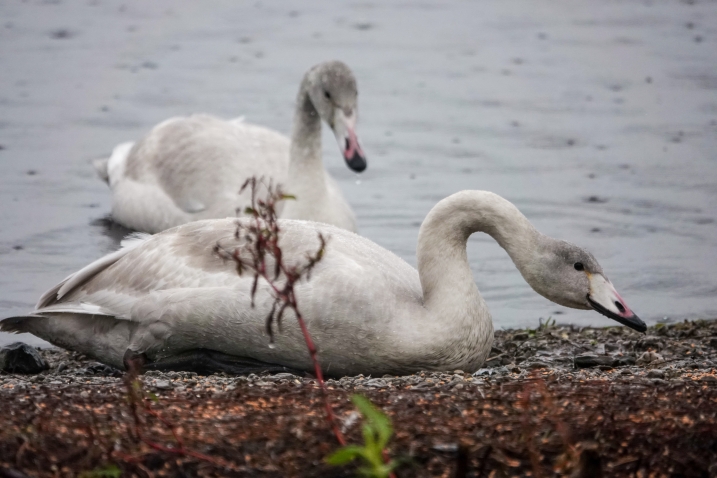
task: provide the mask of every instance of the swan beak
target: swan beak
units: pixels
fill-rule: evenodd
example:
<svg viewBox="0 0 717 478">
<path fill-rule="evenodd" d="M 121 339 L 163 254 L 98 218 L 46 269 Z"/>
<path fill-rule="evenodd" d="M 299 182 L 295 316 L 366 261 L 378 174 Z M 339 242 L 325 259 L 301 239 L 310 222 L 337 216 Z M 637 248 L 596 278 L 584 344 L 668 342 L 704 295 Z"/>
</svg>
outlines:
<svg viewBox="0 0 717 478">
<path fill-rule="evenodd" d="M 334 125 L 333 129 L 340 149 L 349 168 L 356 172 L 361 172 L 365 170 L 367 166 L 366 158 L 357 138 L 355 131 L 356 116 L 353 111 L 349 111 L 348 115 L 340 108 L 336 108 L 334 116 Z"/>
<path fill-rule="evenodd" d="M 618 322 L 639 332 L 645 332 L 647 327 L 645 323 L 636 315 L 631 310 L 609 281 L 602 274 L 593 274 L 587 273 L 590 287 L 590 292 L 587 296 L 587 300 L 590 306 L 598 312 Z"/>
</svg>

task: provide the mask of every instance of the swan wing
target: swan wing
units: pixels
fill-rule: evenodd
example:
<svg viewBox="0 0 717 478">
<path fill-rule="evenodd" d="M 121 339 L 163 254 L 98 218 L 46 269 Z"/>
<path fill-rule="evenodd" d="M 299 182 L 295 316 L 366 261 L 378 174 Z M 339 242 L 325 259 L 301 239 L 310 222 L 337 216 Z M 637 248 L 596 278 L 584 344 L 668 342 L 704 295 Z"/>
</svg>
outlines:
<svg viewBox="0 0 717 478">
<path fill-rule="evenodd" d="M 245 179 L 253 176 L 270 178 L 275 182 L 285 182 L 289 155 L 289 139 L 272 130 L 237 120 L 228 121 L 205 114 L 198 114 L 187 117 L 172 118 L 156 126 L 130 150 L 123 173 L 125 181 L 114 189 L 113 213 L 127 226 L 145 230 L 156 231 L 195 220 L 231 216 L 246 203 L 247 194 L 238 194 Z M 147 210 L 147 203 L 153 204 L 152 210 Z"/>
<path fill-rule="evenodd" d="M 46 308 L 60 300 L 66 295 L 86 282 L 99 273 L 118 261 L 128 253 L 143 243 L 151 236 L 147 234 L 137 233 L 129 236 L 122 241 L 120 250 L 109 254 L 93 262 L 76 272 L 70 275 L 41 296 L 36 306 L 37 311 Z"/>
</svg>

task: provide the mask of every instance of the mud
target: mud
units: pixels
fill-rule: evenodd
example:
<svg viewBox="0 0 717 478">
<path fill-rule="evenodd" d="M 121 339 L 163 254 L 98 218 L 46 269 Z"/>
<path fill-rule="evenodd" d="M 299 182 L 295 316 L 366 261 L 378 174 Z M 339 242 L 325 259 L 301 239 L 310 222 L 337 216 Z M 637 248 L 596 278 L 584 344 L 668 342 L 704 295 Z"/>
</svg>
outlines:
<svg viewBox="0 0 717 478">
<path fill-rule="evenodd" d="M 492 357 L 484 368 L 472 374 L 457 370 L 446 373 L 425 372 L 403 377 L 348 377 L 328 381 L 331 401 L 350 443 L 361 443 L 360 421 L 349 399 L 356 392 L 367 396 L 390 416 L 396 433 L 387 452 L 402 461 L 398 477 L 572 476 L 713 476 L 717 468 L 717 321 L 697 321 L 650 328 L 645 336 L 624 328 L 579 329 L 546 324 L 538 328 L 498 332 Z M 284 374 L 238 377 L 223 375 L 200 376 L 186 372 L 146 373 L 142 377 L 146 408 L 140 408 L 139 419 L 144 441 L 138 441 L 122 372 L 64 351 L 43 349 L 42 353 L 52 369 L 37 375 L 0 375 L 0 399 L 4 405 L 0 420 L 0 476 L 75 476 L 83 471 L 119 470 L 129 476 L 353 476 L 353 468 L 330 468 L 322 460 L 338 446 L 324 419 L 319 390 L 313 377 Z M 587 368 L 576 368 L 576 357 L 602 358 L 603 363 Z"/>
</svg>

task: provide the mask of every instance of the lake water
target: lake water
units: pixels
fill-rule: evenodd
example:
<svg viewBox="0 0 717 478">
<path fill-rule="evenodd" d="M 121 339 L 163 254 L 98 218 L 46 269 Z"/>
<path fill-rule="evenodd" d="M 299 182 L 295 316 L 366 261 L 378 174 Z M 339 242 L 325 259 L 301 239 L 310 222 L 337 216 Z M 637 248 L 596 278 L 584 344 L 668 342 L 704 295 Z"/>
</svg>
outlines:
<svg viewBox="0 0 717 478">
<path fill-rule="evenodd" d="M 90 160 L 107 155 L 116 143 L 137 138 L 166 117 L 201 112 L 246 119 L 288 133 L 299 80 L 311 64 L 339 58 L 351 66 L 359 81 L 360 120 L 358 131 L 369 160 L 369 169 L 359 177 L 344 166 L 332 136 L 324 132 L 325 165 L 338 180 L 357 215 L 361 233 L 413 263 L 418 229 L 426 213 L 440 199 L 461 189 L 489 189 L 513 201 L 541 231 L 591 249 L 629 305 L 649 323 L 717 315 L 717 3 L 688 1 L 596 2 L 541 1 L 339 2 L 331 1 L 267 2 L 138 0 L 126 1 L 50 1 L 0 2 L 0 318 L 28 312 L 42 293 L 70 273 L 117 247 L 121 233 L 101 220 L 110 210 L 109 188 L 96 177 Z M 613 323 L 594 312 L 569 310 L 551 303 L 531 291 L 504 252 L 488 236 L 476 235 L 470 239 L 469 254 L 475 277 L 499 327 L 536 326 L 540 317 L 583 325 Z M 0 344 L 18 338 L 0 334 Z"/>
</svg>

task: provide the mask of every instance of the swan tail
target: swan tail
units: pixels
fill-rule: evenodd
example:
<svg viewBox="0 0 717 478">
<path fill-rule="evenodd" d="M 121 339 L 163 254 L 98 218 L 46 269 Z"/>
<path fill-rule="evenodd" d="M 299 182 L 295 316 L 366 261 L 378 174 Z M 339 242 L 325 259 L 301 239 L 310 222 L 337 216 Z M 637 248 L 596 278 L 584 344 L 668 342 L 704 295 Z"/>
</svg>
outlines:
<svg viewBox="0 0 717 478">
<path fill-rule="evenodd" d="M 87 355 L 103 363 L 119 368 L 123 368 L 122 358 L 126 350 L 135 325 L 128 321 L 106 316 L 84 313 L 60 313 L 34 314 L 12 317 L 0 321 L 0 331 L 14 333 L 30 333 L 56 346 Z"/>
<path fill-rule="evenodd" d="M 109 175 L 108 168 L 109 158 L 105 158 L 101 159 L 98 159 L 91 161 L 99 177 L 105 182 L 109 185 Z"/>
<path fill-rule="evenodd" d="M 130 152 L 135 143 L 132 142 L 125 142 L 114 147 L 112 153 L 109 158 L 94 159 L 92 163 L 99 177 L 109 185 L 112 183 L 112 179 L 117 180 L 116 179 L 124 174 L 125 165 Z"/>
<path fill-rule="evenodd" d="M 25 316 L 17 316 L 4 319 L 0 321 L 0 331 L 10 333 L 31 333 L 32 320 L 38 319 L 42 319 L 43 317 L 36 315 L 29 315 Z"/>
</svg>

